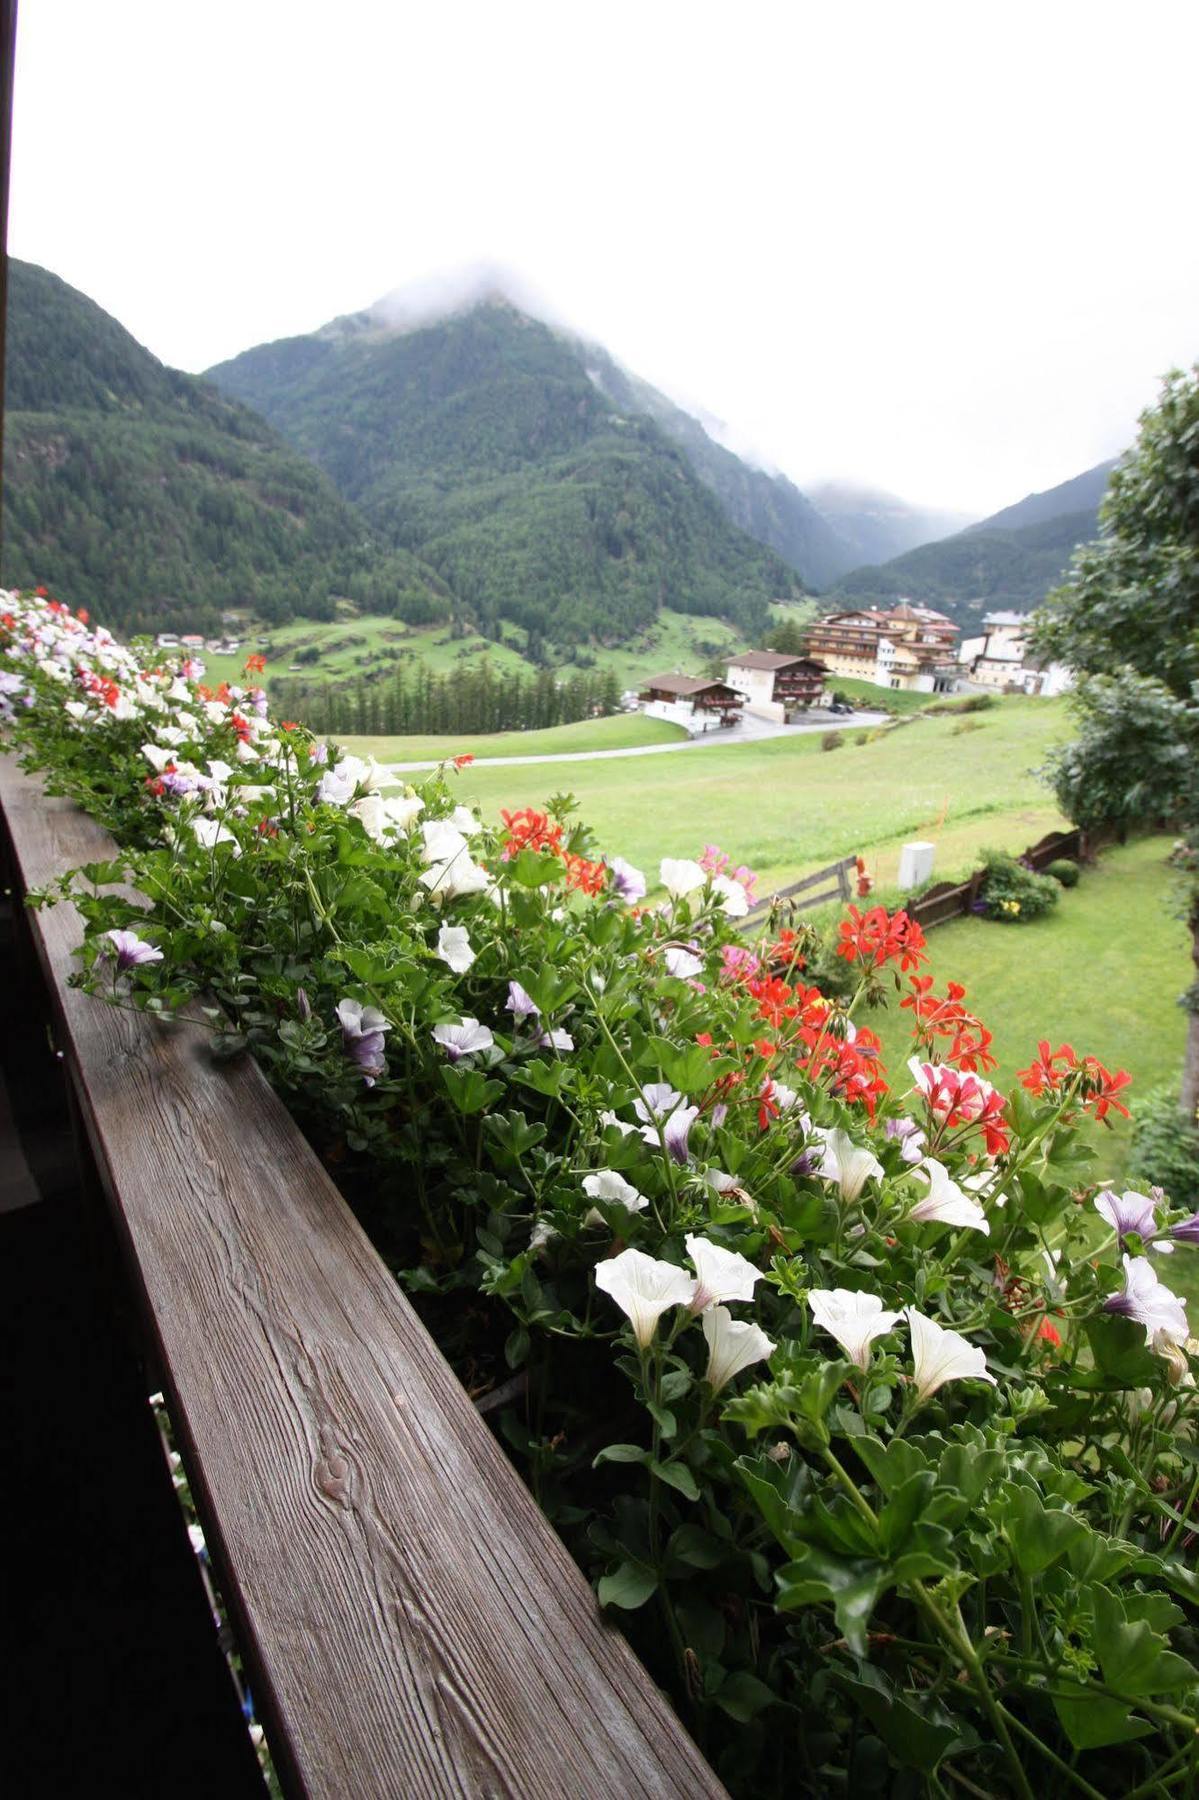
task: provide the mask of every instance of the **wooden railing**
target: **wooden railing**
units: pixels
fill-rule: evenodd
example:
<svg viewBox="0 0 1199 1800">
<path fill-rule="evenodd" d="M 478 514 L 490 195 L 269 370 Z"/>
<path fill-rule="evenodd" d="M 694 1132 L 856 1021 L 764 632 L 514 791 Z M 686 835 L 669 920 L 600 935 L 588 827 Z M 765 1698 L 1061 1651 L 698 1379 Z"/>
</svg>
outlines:
<svg viewBox="0 0 1199 1800">
<path fill-rule="evenodd" d="M 251 1060 L 217 1066 L 198 1026 L 162 1024 L 100 1003 L 67 986 L 83 927 L 73 906 L 62 904 L 32 914 L 31 931 L 85 1135 L 130 1270 L 197 1506 L 286 1793 L 306 1796 L 499 1797 L 723 1796 L 724 1790 L 622 1637 L 602 1621 L 591 1591 L 283 1106 Z M 0 755 L 0 797 L 15 883 L 25 890 L 42 887 L 66 869 L 114 854 L 104 831 Z"/>
<path fill-rule="evenodd" d="M 746 928 L 751 928 L 765 921 L 775 906 L 782 913 L 795 913 L 813 909 L 836 899 L 848 902 L 852 896 L 850 877 L 857 867 L 857 857 L 848 857 L 761 899 L 752 907 L 742 922 Z"/>
<path fill-rule="evenodd" d="M 979 898 L 984 877 L 983 870 L 976 870 L 962 883 L 939 882 L 906 905 L 909 915 L 925 930 L 970 912 Z M 1082 860 L 1090 848 L 1085 835 L 1079 828 L 1066 832 L 1051 832 L 1022 853 L 1022 859 L 1040 872 L 1056 859 Z"/>
</svg>

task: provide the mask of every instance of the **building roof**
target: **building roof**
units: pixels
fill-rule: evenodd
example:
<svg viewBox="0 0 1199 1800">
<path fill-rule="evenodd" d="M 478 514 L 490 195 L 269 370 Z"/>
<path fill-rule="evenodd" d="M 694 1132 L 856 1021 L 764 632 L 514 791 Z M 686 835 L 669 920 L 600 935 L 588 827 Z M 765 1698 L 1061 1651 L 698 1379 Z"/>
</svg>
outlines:
<svg viewBox="0 0 1199 1800">
<path fill-rule="evenodd" d="M 996 611 L 984 616 L 984 625 L 1007 626 L 1021 626 L 1027 624 L 1029 615 L 1010 611 Z"/>
<path fill-rule="evenodd" d="M 656 689 L 683 698 L 689 698 L 705 692 L 720 690 L 730 693 L 737 692 L 719 679 L 693 677 L 674 672 L 651 676 L 643 682 L 643 691 Z"/>
<path fill-rule="evenodd" d="M 731 654 L 728 659 L 729 666 L 771 672 L 775 672 L 794 667 L 804 666 L 823 667 L 812 658 L 802 654 L 752 650 L 743 653 Z"/>
</svg>

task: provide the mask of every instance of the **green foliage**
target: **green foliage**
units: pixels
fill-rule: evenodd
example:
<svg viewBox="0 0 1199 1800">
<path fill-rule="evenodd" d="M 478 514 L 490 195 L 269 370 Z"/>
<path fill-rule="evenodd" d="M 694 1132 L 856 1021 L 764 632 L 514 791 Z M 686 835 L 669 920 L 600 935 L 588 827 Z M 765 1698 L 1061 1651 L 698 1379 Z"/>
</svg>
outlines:
<svg viewBox="0 0 1199 1800">
<path fill-rule="evenodd" d="M 838 750 L 844 746 L 844 733 L 837 730 L 829 730 L 821 735 L 820 742 L 821 750 L 826 752 Z"/>
<path fill-rule="evenodd" d="M 91 608 L 110 625 L 131 631 L 188 630 L 217 633 L 221 608 L 242 605 L 274 624 L 297 615 L 333 618 L 335 596 L 349 596 L 365 608 L 420 622 L 449 615 L 447 586 L 406 551 L 381 544 L 320 472 L 284 444 L 262 420 L 193 377 L 165 368 L 99 308 L 43 269 L 11 261 L 6 386 L 2 579 L 10 586 L 46 585 Z"/>
<path fill-rule="evenodd" d="M 1167 1089 L 1159 1089 L 1140 1098 L 1134 1111 L 1133 1144 L 1129 1170 L 1132 1181 L 1159 1185 L 1178 1202 L 1199 1210 L 1199 1125 L 1187 1120 L 1180 1112 L 1176 1093 Z"/>
<path fill-rule="evenodd" d="M 1022 862 L 1003 852 L 991 850 L 983 853 L 983 878 L 979 897 L 985 904 L 987 917 L 1004 923 L 1025 923 L 1042 916 L 1059 902 L 1058 883 L 1049 876 L 1039 874 Z"/>
<path fill-rule="evenodd" d="M 494 733 L 532 730 L 612 715 L 620 706 L 619 686 L 611 673 L 577 674 L 560 681 L 544 668 L 532 676 L 498 673 L 486 659 L 452 674 L 437 677 L 421 664 L 408 675 L 402 668 L 390 678 L 313 685 L 299 680 L 279 679 L 272 683 L 273 702 L 287 716 L 299 719 L 316 732 L 369 737 L 432 734 Z"/>
<path fill-rule="evenodd" d="M 1080 878 L 1080 870 L 1076 862 L 1064 858 L 1053 861 L 1046 866 L 1044 873 L 1055 880 L 1061 887 L 1069 889 L 1077 886 Z"/>
</svg>

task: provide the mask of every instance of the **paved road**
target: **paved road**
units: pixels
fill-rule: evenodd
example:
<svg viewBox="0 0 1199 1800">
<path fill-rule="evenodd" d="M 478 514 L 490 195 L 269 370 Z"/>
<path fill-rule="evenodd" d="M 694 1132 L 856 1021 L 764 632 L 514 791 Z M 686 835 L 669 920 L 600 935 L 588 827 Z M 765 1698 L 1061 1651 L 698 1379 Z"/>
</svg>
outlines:
<svg viewBox="0 0 1199 1800">
<path fill-rule="evenodd" d="M 477 758 L 474 767 L 482 767 L 566 763 L 678 753 L 716 746 L 724 747 L 835 729 L 868 728 L 887 722 L 889 714 L 863 711 L 850 716 L 828 714 L 817 722 L 798 725 L 778 725 L 760 718 L 744 717 L 740 726 L 725 730 L 716 729 L 697 737 L 670 742 L 601 750 Z M 396 774 L 430 770 L 441 766 L 438 759 L 381 764 L 384 774 Z"/>
</svg>

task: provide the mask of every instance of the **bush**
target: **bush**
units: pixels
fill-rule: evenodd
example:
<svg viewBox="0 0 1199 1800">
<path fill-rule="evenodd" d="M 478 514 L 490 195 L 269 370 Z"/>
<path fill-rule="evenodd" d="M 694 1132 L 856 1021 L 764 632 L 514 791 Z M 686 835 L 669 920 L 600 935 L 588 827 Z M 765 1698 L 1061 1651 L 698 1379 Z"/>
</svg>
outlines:
<svg viewBox="0 0 1199 1800">
<path fill-rule="evenodd" d="M 1023 923 L 1044 915 L 1058 902 L 1060 891 L 1057 882 L 1048 876 L 1038 874 L 1028 866 L 1005 853 L 990 851 L 984 853 L 984 878 L 977 907 L 986 917 L 1003 922 Z"/>
<path fill-rule="evenodd" d="M 924 710 L 931 715 L 960 714 L 975 713 L 992 709 L 998 704 L 997 696 L 991 693 L 981 693 L 954 700 L 948 700 L 933 704 Z"/>
<path fill-rule="evenodd" d="M 857 745 L 866 745 L 870 740 L 870 733 L 864 730 L 856 733 L 854 740 Z"/>
<path fill-rule="evenodd" d="M 1187 1121 L 1179 1109 L 1177 1091 L 1159 1088 L 1146 1095 L 1136 1106 L 1133 1115 L 1133 1145 L 1129 1168 L 1130 1179 L 1135 1183 L 1160 1186 L 1179 1204 L 1199 1207 L 1199 1127 Z"/>
<path fill-rule="evenodd" d="M 953 726 L 950 735 L 956 736 L 981 729 L 982 725 L 980 721 L 969 719 L 963 719 Z"/>
<path fill-rule="evenodd" d="M 1079 883 L 1080 871 L 1078 864 L 1066 858 L 1054 860 L 1047 866 L 1044 873 L 1056 881 L 1062 888 L 1073 888 Z"/>
<path fill-rule="evenodd" d="M 843 735 L 836 730 L 823 733 L 821 740 L 821 747 L 823 751 L 832 751 L 842 747 L 844 743 Z"/>
</svg>

